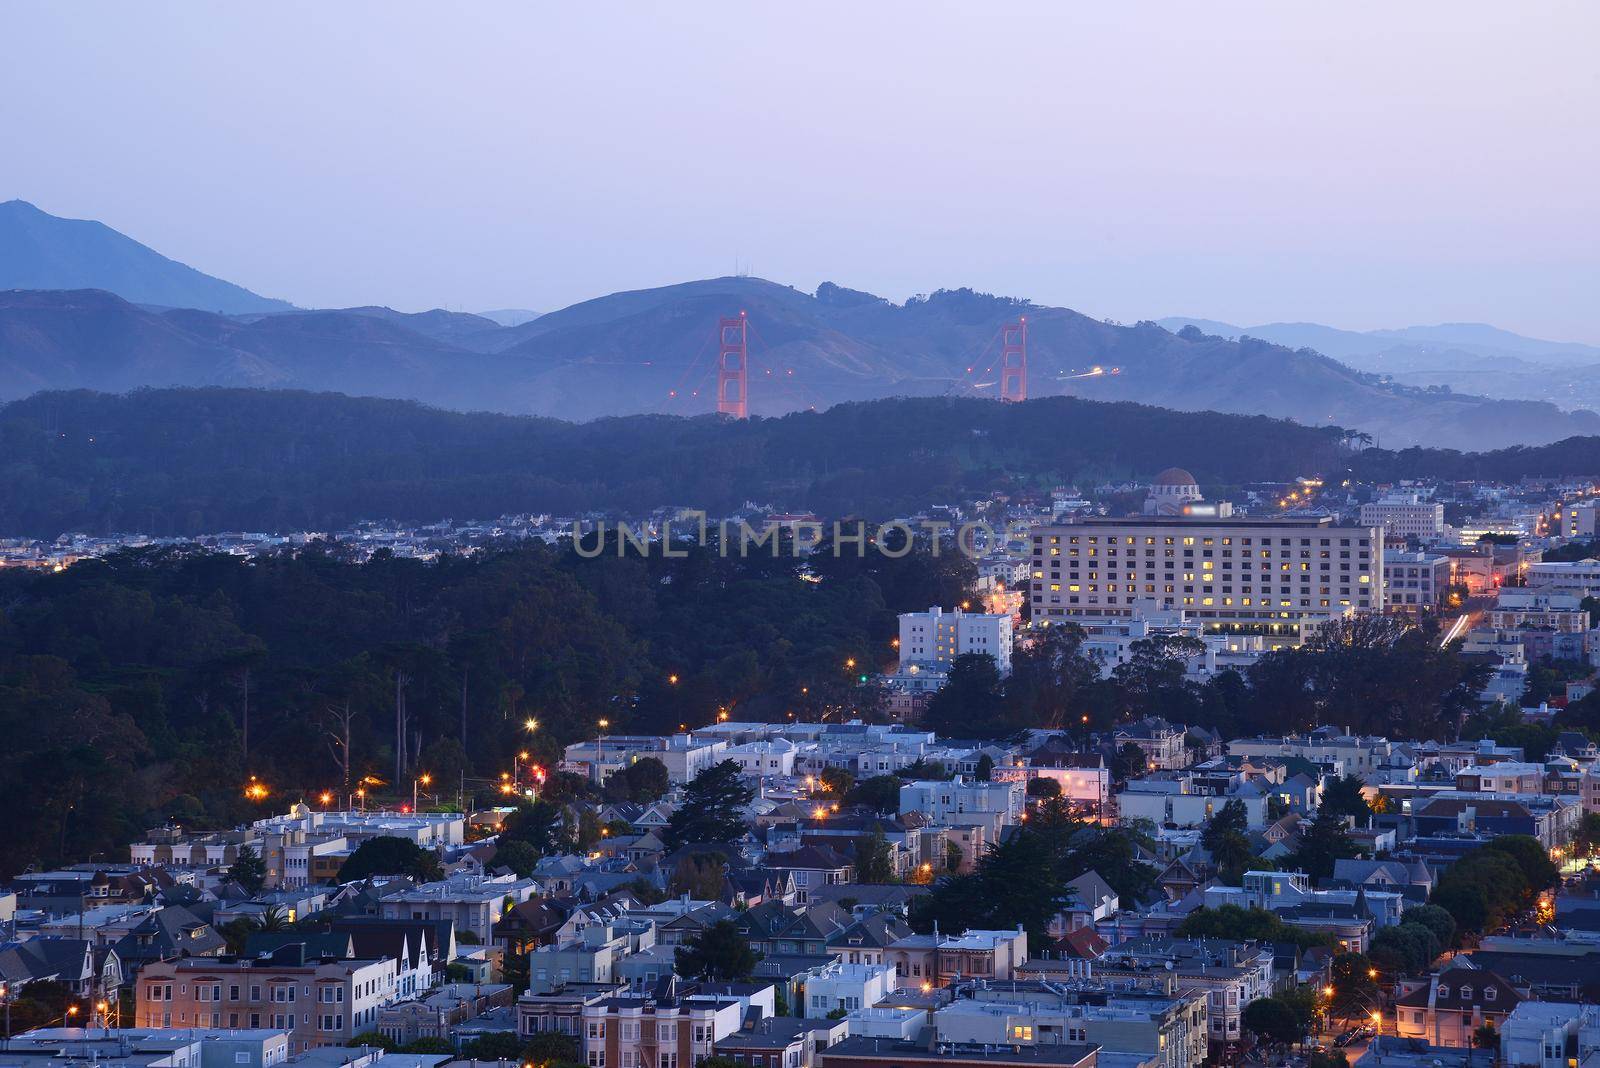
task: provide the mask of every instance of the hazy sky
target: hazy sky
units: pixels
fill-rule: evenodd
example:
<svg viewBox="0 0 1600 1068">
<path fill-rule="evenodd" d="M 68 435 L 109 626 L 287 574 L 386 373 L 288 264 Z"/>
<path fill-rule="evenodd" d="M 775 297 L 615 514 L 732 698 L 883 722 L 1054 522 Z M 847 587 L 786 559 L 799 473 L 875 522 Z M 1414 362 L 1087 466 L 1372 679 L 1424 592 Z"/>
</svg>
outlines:
<svg viewBox="0 0 1600 1068">
<path fill-rule="evenodd" d="M 23 197 L 56 214 L 97 218 L 195 267 L 302 305 L 550 309 L 607 292 L 744 270 L 807 289 L 826 279 L 893 297 L 964 284 L 1127 321 L 1180 313 L 1249 323 L 1302 319 L 1355 328 L 1476 319 L 1543 336 L 1600 343 L 1600 3 L 1571 2 L 1000 2 L 600 3 L 37 3 L 9 0 L 0 9 L 0 198 Z"/>
</svg>

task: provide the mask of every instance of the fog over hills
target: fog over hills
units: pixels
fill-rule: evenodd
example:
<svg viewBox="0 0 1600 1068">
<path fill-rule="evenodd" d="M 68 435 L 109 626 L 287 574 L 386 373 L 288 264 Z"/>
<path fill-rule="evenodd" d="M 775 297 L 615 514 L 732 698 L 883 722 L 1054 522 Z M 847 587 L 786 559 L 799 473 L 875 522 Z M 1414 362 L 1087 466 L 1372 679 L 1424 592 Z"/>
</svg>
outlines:
<svg viewBox="0 0 1600 1068">
<path fill-rule="evenodd" d="M 1377 374 L 1395 384 L 1425 388 L 1447 387 L 1454 391 L 1511 399 L 1548 401 L 1565 410 L 1600 408 L 1600 347 L 1526 337 L 1482 323 L 1455 323 L 1358 332 L 1312 323 L 1273 323 L 1243 327 L 1215 320 L 1175 317 L 1157 320 L 1173 331 L 1192 325 L 1206 333 L 1227 337 L 1254 337 L 1293 348 L 1310 347 L 1355 368 Z"/>
<path fill-rule="evenodd" d="M 195 272 L 101 225 L 57 219 L 14 201 L 0 215 L 33 237 L 4 247 L 10 290 L 0 293 L 0 401 L 52 389 L 217 385 L 307 389 L 422 401 L 443 407 L 579 419 L 650 412 L 696 416 L 714 410 L 715 330 L 718 318 L 744 313 L 750 325 L 750 411 L 764 416 L 886 396 L 995 396 L 1001 325 L 1027 317 L 1030 397 L 1058 395 L 1290 418 L 1307 425 L 1352 427 L 1389 446 L 1420 444 L 1467 448 L 1543 443 L 1600 431 L 1600 415 L 1560 409 L 1586 407 L 1584 347 L 1534 341 L 1473 324 L 1394 331 L 1380 337 L 1298 323 L 1244 330 L 1214 321 L 1116 324 L 1070 310 L 956 288 L 899 303 L 829 282 L 810 293 L 756 277 L 724 277 L 610 294 L 532 318 L 527 313 L 397 312 L 384 306 L 302 311 Z M 1500 388 L 1466 391 L 1427 378 L 1444 374 L 1437 367 L 1390 369 L 1405 360 L 1443 360 Z M 100 278 L 53 289 L 47 279 Z M 1558 376 L 1543 359 L 1567 363 Z M 76 244 L 62 235 L 92 234 Z"/>
</svg>

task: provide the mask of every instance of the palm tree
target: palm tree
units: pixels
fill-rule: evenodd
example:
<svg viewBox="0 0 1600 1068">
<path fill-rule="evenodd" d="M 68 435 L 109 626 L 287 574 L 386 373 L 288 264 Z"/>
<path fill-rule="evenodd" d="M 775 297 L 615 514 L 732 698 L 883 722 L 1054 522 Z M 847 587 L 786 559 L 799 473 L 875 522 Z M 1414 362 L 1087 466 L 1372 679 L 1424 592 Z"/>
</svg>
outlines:
<svg viewBox="0 0 1600 1068">
<path fill-rule="evenodd" d="M 263 932 L 278 932 L 290 929 L 291 923 L 287 910 L 282 905 L 269 905 L 253 922 L 253 930 Z"/>
</svg>

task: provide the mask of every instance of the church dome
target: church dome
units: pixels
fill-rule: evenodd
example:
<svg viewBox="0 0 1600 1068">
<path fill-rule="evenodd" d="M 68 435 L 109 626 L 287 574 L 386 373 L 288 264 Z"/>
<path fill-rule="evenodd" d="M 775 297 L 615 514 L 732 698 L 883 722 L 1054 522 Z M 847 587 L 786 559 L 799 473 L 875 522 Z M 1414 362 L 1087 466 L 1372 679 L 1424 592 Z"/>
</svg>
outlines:
<svg viewBox="0 0 1600 1068">
<path fill-rule="evenodd" d="M 1197 485 L 1197 481 L 1191 473 L 1181 468 L 1171 467 L 1159 473 L 1152 482 L 1152 486 L 1162 486 L 1181 487 Z"/>
</svg>

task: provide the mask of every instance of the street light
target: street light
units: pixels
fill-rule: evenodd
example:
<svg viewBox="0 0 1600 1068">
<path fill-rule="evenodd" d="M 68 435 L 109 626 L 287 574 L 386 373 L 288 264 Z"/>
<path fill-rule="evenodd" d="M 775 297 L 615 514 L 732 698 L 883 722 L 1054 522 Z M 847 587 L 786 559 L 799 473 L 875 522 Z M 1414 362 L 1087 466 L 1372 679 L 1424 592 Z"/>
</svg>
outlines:
<svg viewBox="0 0 1600 1068">
<path fill-rule="evenodd" d="M 423 773 L 413 781 L 413 793 L 412 814 L 416 813 L 418 809 L 418 790 L 419 784 L 423 786 L 429 786 L 432 782 L 431 774 L 427 773 Z"/>
<path fill-rule="evenodd" d="M 595 767 L 595 781 L 598 785 L 602 780 L 602 774 L 601 765 L 603 761 L 603 741 L 604 731 L 609 728 L 609 720 L 601 717 L 597 722 L 597 745 Z M 673 675 L 668 678 L 671 683 L 676 683 L 677 675 Z"/>
<path fill-rule="evenodd" d="M 531 733 L 537 731 L 539 727 L 539 721 L 533 717 L 529 717 L 523 722 L 524 729 Z"/>
</svg>

